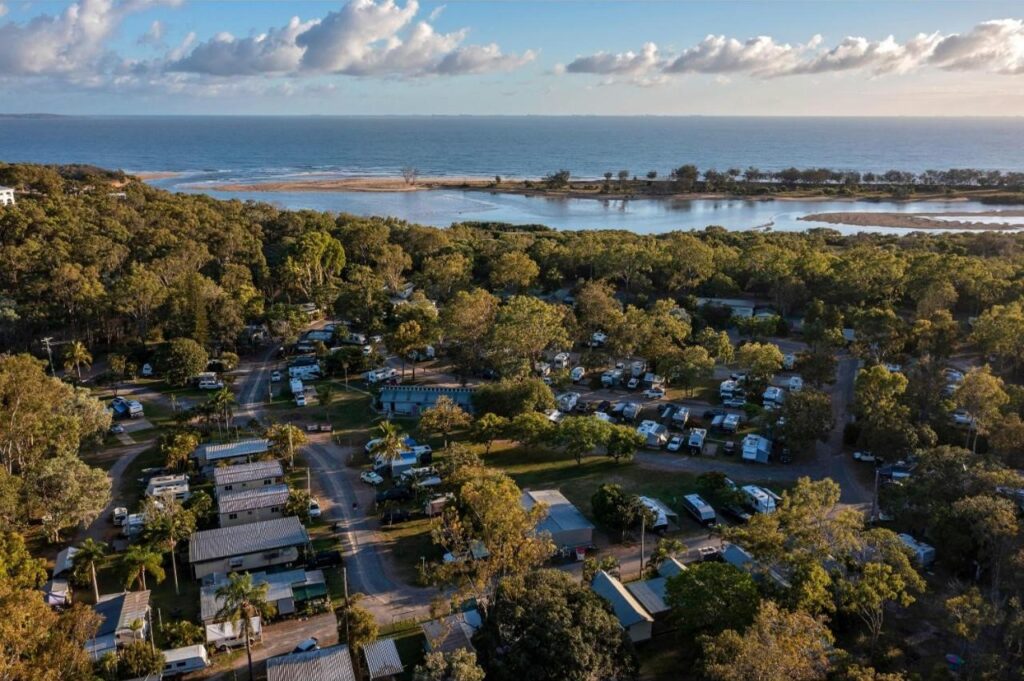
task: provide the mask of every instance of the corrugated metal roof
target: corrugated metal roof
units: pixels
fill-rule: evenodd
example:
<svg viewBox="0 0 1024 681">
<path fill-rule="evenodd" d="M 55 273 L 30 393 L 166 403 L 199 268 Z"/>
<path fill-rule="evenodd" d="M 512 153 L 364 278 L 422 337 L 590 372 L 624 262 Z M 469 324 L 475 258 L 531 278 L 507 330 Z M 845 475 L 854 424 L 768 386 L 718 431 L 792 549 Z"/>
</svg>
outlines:
<svg viewBox="0 0 1024 681">
<path fill-rule="evenodd" d="M 553 533 L 561 531 L 568 531 L 584 529 L 593 529 L 594 527 L 572 503 L 557 490 L 527 490 L 523 492 L 521 501 L 524 508 L 530 510 L 537 503 L 544 503 L 548 509 L 548 515 L 538 526 L 538 530 L 546 530 Z"/>
<path fill-rule="evenodd" d="M 428 651 L 450 653 L 460 649 L 475 651 L 471 638 L 481 624 L 479 613 L 475 610 L 463 613 L 457 613 L 421 624 L 421 628 L 426 638 Z"/>
<path fill-rule="evenodd" d="M 264 487 L 242 490 L 237 492 L 223 493 L 218 499 L 219 514 L 234 513 L 242 511 L 253 510 L 277 506 L 282 506 L 288 501 L 289 489 L 286 484 L 277 484 Z"/>
<path fill-rule="evenodd" d="M 283 477 L 283 468 L 279 461 L 261 461 L 218 468 L 213 470 L 214 485 L 219 486 L 277 477 Z"/>
<path fill-rule="evenodd" d="M 192 533 L 189 544 L 189 561 L 193 563 L 260 552 L 269 550 L 301 545 L 308 542 L 308 534 L 297 517 L 288 517 Z"/>
<path fill-rule="evenodd" d="M 602 570 L 596 574 L 592 583 L 593 591 L 610 603 L 615 614 L 623 628 L 628 628 L 643 621 L 654 622 L 652 618 L 643 607 L 623 585 L 619 580 Z"/>
<path fill-rule="evenodd" d="M 420 405 L 433 405 L 441 395 L 447 396 L 454 402 L 464 408 L 471 407 L 473 388 L 438 386 L 386 386 L 381 390 L 379 400 L 383 403 L 410 403 Z"/>
<path fill-rule="evenodd" d="M 267 659 L 267 681 L 356 681 L 348 645 L 338 645 L 300 653 L 294 653 Z"/>
<path fill-rule="evenodd" d="M 670 609 L 665 601 L 667 579 L 663 576 L 653 579 L 626 584 L 625 587 L 629 592 L 642 606 L 649 613 L 656 616 Z"/>
<path fill-rule="evenodd" d="M 687 570 L 685 565 L 675 557 L 670 557 L 662 563 L 658 570 L 659 576 L 667 578 L 677 575 Z"/>
<path fill-rule="evenodd" d="M 269 450 L 269 440 L 260 438 L 258 439 L 250 439 L 229 443 L 209 444 L 200 446 L 196 453 L 207 461 L 212 461 L 264 453 Z"/>
<path fill-rule="evenodd" d="M 393 676 L 402 673 L 404 669 L 394 639 L 380 639 L 372 643 L 364 646 L 362 650 L 366 660 L 370 680 L 374 679 Z"/>
<path fill-rule="evenodd" d="M 115 633 L 120 630 L 131 628 L 135 622 L 145 622 L 150 600 L 150 591 L 146 590 L 105 596 L 101 597 L 100 602 L 94 605 L 94 610 L 101 618 L 101 623 L 96 635 L 97 638 Z"/>
<path fill-rule="evenodd" d="M 315 585 L 325 585 L 325 577 L 321 570 L 306 571 L 300 569 L 274 573 L 258 572 L 250 573 L 254 586 L 265 583 L 269 586 L 266 598 L 268 602 L 275 602 L 283 599 L 295 597 L 294 589 Z M 200 593 L 201 618 L 204 622 L 215 619 L 222 605 L 222 599 L 218 598 L 216 593 L 219 588 L 229 581 L 226 575 L 219 575 L 212 585 L 202 587 Z"/>
</svg>

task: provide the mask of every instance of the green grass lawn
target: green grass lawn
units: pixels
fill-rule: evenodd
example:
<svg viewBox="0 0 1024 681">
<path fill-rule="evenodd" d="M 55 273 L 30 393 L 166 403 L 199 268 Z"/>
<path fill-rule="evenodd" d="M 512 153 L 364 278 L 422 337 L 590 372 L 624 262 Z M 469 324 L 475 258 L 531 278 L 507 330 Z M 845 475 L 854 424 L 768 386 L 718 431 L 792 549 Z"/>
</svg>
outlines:
<svg viewBox="0 0 1024 681">
<path fill-rule="evenodd" d="M 417 584 L 421 560 L 424 556 L 428 563 L 439 560 L 443 551 L 433 543 L 430 532 L 432 520 L 428 518 L 420 518 L 389 526 L 382 526 L 381 531 L 386 539 L 400 577 L 404 583 Z"/>
</svg>

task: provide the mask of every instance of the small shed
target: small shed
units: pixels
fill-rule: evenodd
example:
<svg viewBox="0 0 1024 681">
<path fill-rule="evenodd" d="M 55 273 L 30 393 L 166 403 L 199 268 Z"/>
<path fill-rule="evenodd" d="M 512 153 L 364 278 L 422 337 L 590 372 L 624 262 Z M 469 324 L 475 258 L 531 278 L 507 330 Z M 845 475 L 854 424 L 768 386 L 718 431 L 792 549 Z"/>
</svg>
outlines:
<svg viewBox="0 0 1024 681">
<path fill-rule="evenodd" d="M 391 678 L 402 673 L 404 669 L 394 639 L 386 638 L 378 640 L 363 647 L 363 652 L 367 666 L 368 674 L 370 680 Z"/>
<path fill-rule="evenodd" d="M 587 547 L 592 545 L 594 527 L 572 503 L 557 490 L 524 490 L 521 499 L 522 507 L 528 511 L 538 503 L 547 505 L 547 515 L 537 526 L 537 531 L 548 532 L 554 544 L 560 548 L 566 547 L 570 548 Z"/>
</svg>

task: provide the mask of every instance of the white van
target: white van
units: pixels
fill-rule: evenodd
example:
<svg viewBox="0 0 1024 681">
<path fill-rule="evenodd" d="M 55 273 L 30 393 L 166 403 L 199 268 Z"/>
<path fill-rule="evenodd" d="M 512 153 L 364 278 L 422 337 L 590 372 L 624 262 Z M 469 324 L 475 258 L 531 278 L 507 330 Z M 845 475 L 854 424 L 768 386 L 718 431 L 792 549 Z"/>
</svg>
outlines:
<svg viewBox="0 0 1024 681">
<path fill-rule="evenodd" d="M 714 510 L 699 494 L 691 494 L 683 497 L 682 505 L 698 522 L 704 525 L 713 525 L 716 521 L 716 515 Z"/>
<path fill-rule="evenodd" d="M 165 662 L 163 673 L 164 678 L 180 675 L 204 669 L 211 664 L 206 648 L 200 644 L 162 651 Z"/>
<path fill-rule="evenodd" d="M 572 369 L 570 373 L 570 377 L 572 381 L 578 383 L 583 379 L 586 374 L 585 368 L 581 366 L 577 366 Z"/>
</svg>

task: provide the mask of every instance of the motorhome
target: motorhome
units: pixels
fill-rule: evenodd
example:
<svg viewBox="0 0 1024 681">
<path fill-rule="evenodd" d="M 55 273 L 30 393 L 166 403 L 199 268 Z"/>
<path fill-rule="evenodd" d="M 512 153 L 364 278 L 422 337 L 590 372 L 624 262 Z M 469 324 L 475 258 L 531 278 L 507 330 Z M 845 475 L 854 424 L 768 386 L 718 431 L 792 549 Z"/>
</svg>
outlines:
<svg viewBox="0 0 1024 681">
<path fill-rule="evenodd" d="M 742 457 L 745 461 L 749 461 L 761 463 L 768 463 L 772 447 L 771 441 L 764 437 L 756 434 L 749 434 L 743 438 L 742 447 Z"/>
<path fill-rule="evenodd" d="M 746 499 L 746 505 L 752 509 L 755 513 L 773 513 L 777 508 L 778 496 L 763 488 L 755 485 L 746 485 L 741 488 L 742 493 Z"/>
<path fill-rule="evenodd" d="M 314 380 L 320 378 L 321 374 L 321 369 L 318 363 L 307 364 L 305 363 L 300 365 L 290 365 L 288 369 L 288 373 L 291 378 L 298 378 L 304 380 Z"/>
<path fill-rule="evenodd" d="M 729 432 L 735 432 L 738 430 L 742 417 L 738 414 L 726 414 L 723 418 L 721 425 L 721 430 Z"/>
<path fill-rule="evenodd" d="M 681 429 L 685 427 L 689 419 L 690 411 L 688 407 L 680 406 L 672 415 L 672 424 L 673 426 Z"/>
<path fill-rule="evenodd" d="M 216 372 L 202 372 L 195 377 L 197 387 L 201 390 L 218 390 L 224 387 L 223 381 L 218 378 Z"/>
<path fill-rule="evenodd" d="M 596 348 L 604 346 L 608 339 L 607 333 L 599 332 L 594 332 L 591 337 L 590 346 Z"/>
<path fill-rule="evenodd" d="M 558 395 L 556 398 L 556 403 L 561 411 L 570 412 L 574 409 L 581 396 L 579 393 L 573 392 L 568 392 Z"/>
<path fill-rule="evenodd" d="M 290 380 L 289 384 L 292 395 L 296 396 L 304 394 L 304 386 L 302 380 L 296 377 Z"/>
<path fill-rule="evenodd" d="M 713 525 L 716 521 L 716 515 L 714 510 L 699 494 L 690 494 L 683 497 L 682 505 L 698 522 L 704 525 Z"/>
<path fill-rule="evenodd" d="M 570 357 L 568 353 L 560 352 L 553 357 L 552 364 L 553 367 L 558 370 L 562 370 L 568 368 Z"/>
<path fill-rule="evenodd" d="M 802 390 L 803 386 L 803 380 L 801 376 L 794 375 L 789 378 L 788 385 L 790 391 L 794 392 L 798 392 Z"/>
<path fill-rule="evenodd" d="M 639 379 L 643 376 L 646 370 L 646 363 L 641 360 L 637 360 L 631 363 L 631 377 Z"/>
<path fill-rule="evenodd" d="M 783 355 L 783 363 L 782 365 L 783 369 L 789 371 L 793 369 L 796 363 L 796 355 L 793 353 L 788 353 Z"/>
<path fill-rule="evenodd" d="M 707 430 L 702 428 L 691 428 L 688 442 L 688 446 L 692 454 L 699 454 L 703 453 L 704 445 L 707 434 Z"/>
<path fill-rule="evenodd" d="M 615 370 L 610 370 L 603 373 L 601 378 L 601 382 L 604 387 L 613 387 L 617 385 L 621 382 L 623 371 L 620 369 L 613 369 Z"/>
<path fill-rule="evenodd" d="M 365 373 L 364 378 L 368 383 L 373 384 L 389 380 L 397 377 L 399 374 L 398 370 L 391 368 L 379 368 L 381 369 L 372 370 Z"/>
<path fill-rule="evenodd" d="M 929 545 L 919 541 L 910 535 L 901 533 L 897 535 L 901 541 L 910 549 L 913 554 L 913 560 L 922 567 L 928 567 L 935 561 L 935 548 Z"/>
<path fill-rule="evenodd" d="M 187 475 L 168 475 L 156 476 L 150 479 L 147 485 L 146 492 L 146 497 L 155 497 L 159 498 L 168 496 L 172 496 L 175 500 L 183 502 L 189 499 L 190 495 L 190 489 Z"/>
<path fill-rule="evenodd" d="M 637 419 L 643 406 L 638 403 L 632 402 L 628 402 L 623 406 L 622 413 L 622 419 L 632 420 Z"/>
<path fill-rule="evenodd" d="M 780 407 L 784 401 L 785 397 L 784 389 L 774 386 L 768 386 L 762 395 L 764 408 L 769 409 Z"/>
<path fill-rule="evenodd" d="M 660 424 L 655 421 L 645 420 L 637 427 L 636 432 L 646 438 L 646 446 L 650 448 L 661 448 L 668 442 L 669 436 L 668 430 L 664 425 Z"/>
</svg>

